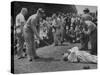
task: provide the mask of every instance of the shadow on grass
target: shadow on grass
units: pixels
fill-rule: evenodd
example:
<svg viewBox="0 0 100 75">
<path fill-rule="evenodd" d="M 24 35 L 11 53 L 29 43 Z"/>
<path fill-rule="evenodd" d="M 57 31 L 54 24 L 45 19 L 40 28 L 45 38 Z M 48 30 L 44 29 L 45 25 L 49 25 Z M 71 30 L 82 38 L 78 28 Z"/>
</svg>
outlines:
<svg viewBox="0 0 100 75">
<path fill-rule="evenodd" d="M 60 59 L 56 59 L 51 57 L 45 58 L 46 57 L 42 57 L 39 59 L 34 60 L 37 62 L 49 62 L 56 61 L 60 61 Z"/>
</svg>

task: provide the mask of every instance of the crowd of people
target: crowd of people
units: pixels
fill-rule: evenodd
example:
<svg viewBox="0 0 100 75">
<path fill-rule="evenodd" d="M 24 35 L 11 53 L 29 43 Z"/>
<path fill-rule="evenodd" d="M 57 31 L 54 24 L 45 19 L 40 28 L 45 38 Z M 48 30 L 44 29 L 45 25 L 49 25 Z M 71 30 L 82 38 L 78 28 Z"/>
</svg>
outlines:
<svg viewBox="0 0 100 75">
<path fill-rule="evenodd" d="M 15 35 L 17 42 L 18 43 L 14 45 L 17 47 L 17 53 L 18 59 L 23 57 L 23 56 L 27 55 L 27 56 L 30 62 L 31 61 L 34 59 L 38 59 L 40 58 L 36 53 L 36 47 L 39 47 L 47 45 L 54 44 L 54 46 L 64 45 L 63 44 L 64 42 L 77 43 L 81 43 L 81 47 L 82 46 L 80 50 L 88 50 L 88 44 L 90 41 L 91 49 L 91 54 L 97 54 L 97 13 L 94 13 L 94 16 L 90 14 L 90 13 L 89 9 L 85 8 L 87 9 L 83 10 L 84 14 L 79 15 L 81 14 L 71 13 L 60 13 L 62 12 L 52 14 L 52 16 L 46 17 L 45 12 L 42 8 L 39 8 L 36 13 L 36 14 L 31 15 L 27 20 L 26 22 L 25 17 L 25 15 L 28 14 L 28 9 L 26 8 L 22 8 L 21 12 L 16 16 L 16 23 L 14 29 Z M 23 50 L 25 47 L 25 52 Z M 22 53 L 24 52 L 24 54 Z M 43 18 L 44 17 L 46 18 Z"/>
</svg>

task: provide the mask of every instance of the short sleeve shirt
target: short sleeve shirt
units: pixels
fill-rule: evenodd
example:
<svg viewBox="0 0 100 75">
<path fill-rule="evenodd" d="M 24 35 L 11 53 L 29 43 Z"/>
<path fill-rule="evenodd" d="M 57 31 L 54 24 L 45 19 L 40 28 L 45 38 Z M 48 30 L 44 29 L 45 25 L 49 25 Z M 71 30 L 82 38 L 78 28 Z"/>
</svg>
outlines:
<svg viewBox="0 0 100 75">
<path fill-rule="evenodd" d="M 92 19 L 93 19 L 91 15 L 87 14 L 83 14 L 82 17 L 82 18 L 85 22 L 87 20 L 92 21 Z"/>
<path fill-rule="evenodd" d="M 25 18 L 20 12 L 16 17 L 16 26 L 20 26 L 23 21 L 25 24 Z"/>
</svg>

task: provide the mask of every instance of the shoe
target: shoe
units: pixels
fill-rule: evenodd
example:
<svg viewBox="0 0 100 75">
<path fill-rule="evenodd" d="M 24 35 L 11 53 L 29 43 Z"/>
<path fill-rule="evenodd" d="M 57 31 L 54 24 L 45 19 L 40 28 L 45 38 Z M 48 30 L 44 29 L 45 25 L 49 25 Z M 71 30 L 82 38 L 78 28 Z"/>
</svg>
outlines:
<svg viewBox="0 0 100 75">
<path fill-rule="evenodd" d="M 58 44 L 54 44 L 54 46 L 58 46 Z"/>
<path fill-rule="evenodd" d="M 32 62 L 32 58 L 30 58 L 29 61 Z"/>
<path fill-rule="evenodd" d="M 25 57 L 26 59 L 27 55 L 26 52 L 25 54 L 24 52 L 23 57 Z"/>
<path fill-rule="evenodd" d="M 20 57 L 17 57 L 17 59 L 21 59 L 25 57 L 22 56 L 18 56 Z"/>
<path fill-rule="evenodd" d="M 32 62 L 30 61 L 32 61 L 32 56 L 31 58 L 28 54 L 27 57 L 28 61 Z"/>
</svg>

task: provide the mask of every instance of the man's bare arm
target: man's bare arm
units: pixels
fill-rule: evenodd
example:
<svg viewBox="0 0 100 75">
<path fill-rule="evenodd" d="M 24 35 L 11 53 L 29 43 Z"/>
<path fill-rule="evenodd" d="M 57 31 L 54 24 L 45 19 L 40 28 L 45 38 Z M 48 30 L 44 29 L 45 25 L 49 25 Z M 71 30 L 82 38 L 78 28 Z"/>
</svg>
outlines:
<svg viewBox="0 0 100 75">
<path fill-rule="evenodd" d="M 35 26 L 33 24 L 32 29 L 33 31 L 37 37 L 38 38 L 41 40 L 42 40 L 39 35 Z"/>
<path fill-rule="evenodd" d="M 25 24 L 25 22 L 21 22 L 21 25 L 15 26 L 15 29 L 19 28 L 23 28 L 23 27 Z"/>
</svg>

